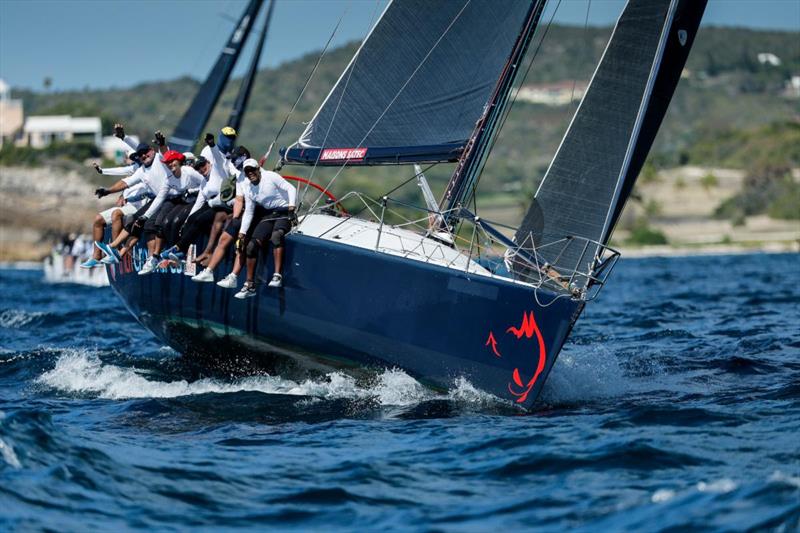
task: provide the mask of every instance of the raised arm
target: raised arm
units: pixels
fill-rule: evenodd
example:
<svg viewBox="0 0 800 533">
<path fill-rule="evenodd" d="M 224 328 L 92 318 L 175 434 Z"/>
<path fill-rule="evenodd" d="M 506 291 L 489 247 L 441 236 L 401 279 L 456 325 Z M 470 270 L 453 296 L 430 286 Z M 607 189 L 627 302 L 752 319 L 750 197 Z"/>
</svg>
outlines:
<svg viewBox="0 0 800 533">
<path fill-rule="evenodd" d="M 120 139 L 132 149 L 136 151 L 137 145 L 130 136 L 127 136 L 124 131 L 124 126 L 120 123 L 114 123 L 114 136 Z"/>
<path fill-rule="evenodd" d="M 133 164 L 124 166 L 116 167 L 104 168 L 100 167 L 97 163 L 92 164 L 98 173 L 102 175 L 115 176 L 131 176 L 135 172 L 138 167 Z"/>
</svg>

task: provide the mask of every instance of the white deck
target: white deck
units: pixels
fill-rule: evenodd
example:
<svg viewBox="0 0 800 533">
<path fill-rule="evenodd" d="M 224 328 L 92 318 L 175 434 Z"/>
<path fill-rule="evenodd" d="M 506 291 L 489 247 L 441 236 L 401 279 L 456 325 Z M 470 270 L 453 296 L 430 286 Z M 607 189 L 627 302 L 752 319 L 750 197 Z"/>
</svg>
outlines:
<svg viewBox="0 0 800 533">
<path fill-rule="evenodd" d="M 388 225 L 382 227 L 378 223 L 353 217 L 343 218 L 320 214 L 311 214 L 301 218 L 297 233 L 320 238 L 331 241 L 445 267 L 491 277 L 491 272 L 459 251 L 437 241 L 408 230 Z"/>
</svg>

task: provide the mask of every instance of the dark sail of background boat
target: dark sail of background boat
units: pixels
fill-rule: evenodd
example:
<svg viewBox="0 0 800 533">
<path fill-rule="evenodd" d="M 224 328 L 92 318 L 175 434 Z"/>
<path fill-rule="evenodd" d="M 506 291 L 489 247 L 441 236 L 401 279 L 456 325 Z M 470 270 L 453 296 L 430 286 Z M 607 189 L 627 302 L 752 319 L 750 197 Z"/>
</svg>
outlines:
<svg viewBox="0 0 800 533">
<path fill-rule="evenodd" d="M 250 0 L 248 5 L 205 81 L 198 90 L 197 94 L 179 122 L 169 140 L 170 148 L 180 151 L 193 150 L 222 92 L 237 61 L 262 4 L 264 0 Z"/>
</svg>

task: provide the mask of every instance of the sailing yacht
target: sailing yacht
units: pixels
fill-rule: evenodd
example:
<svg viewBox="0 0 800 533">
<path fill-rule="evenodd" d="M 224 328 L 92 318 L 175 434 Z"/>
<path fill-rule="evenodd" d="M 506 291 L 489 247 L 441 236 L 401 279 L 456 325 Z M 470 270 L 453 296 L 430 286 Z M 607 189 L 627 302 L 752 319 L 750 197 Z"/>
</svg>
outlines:
<svg viewBox="0 0 800 533">
<path fill-rule="evenodd" d="M 418 166 L 408 181 L 422 187 L 426 207 L 412 206 L 387 194 L 377 199 L 352 191 L 332 202 L 321 202 L 333 183 L 305 195 L 300 223 L 286 238 L 284 288 L 258 287 L 258 297 L 241 301 L 216 285 L 191 283 L 177 268 L 144 277 L 135 275 L 145 256 L 143 249 L 108 271 L 112 286 L 135 317 L 161 339 L 183 353 L 210 359 L 252 353 L 277 373 L 398 367 L 432 388 L 446 389 L 458 378 L 528 409 L 534 404 L 561 349 L 587 303 L 596 297 L 620 256 L 607 243 L 664 116 L 699 27 L 706 0 L 628 0 L 582 100 L 519 228 L 510 228 L 482 218 L 473 208 L 476 188 L 486 160 L 513 101 L 512 93 L 524 77 L 526 52 L 537 35 L 547 31 L 540 22 L 547 0 L 393 0 L 386 8 L 297 141 L 281 151 L 281 165 L 337 166 L 337 175 L 354 166 L 395 165 L 455 164 L 441 201 L 436 202 Z M 351 213 L 336 208 L 345 203 L 359 207 Z M 268 262 L 263 262 L 262 278 L 269 278 Z"/>
</svg>

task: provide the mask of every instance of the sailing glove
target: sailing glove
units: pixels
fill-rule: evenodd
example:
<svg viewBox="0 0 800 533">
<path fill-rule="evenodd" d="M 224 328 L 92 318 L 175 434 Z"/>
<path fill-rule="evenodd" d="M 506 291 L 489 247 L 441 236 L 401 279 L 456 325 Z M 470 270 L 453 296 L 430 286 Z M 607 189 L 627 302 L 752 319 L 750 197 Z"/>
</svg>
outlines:
<svg viewBox="0 0 800 533">
<path fill-rule="evenodd" d="M 211 133 L 206 133 L 204 140 L 205 143 L 210 147 L 214 147 L 215 145 L 214 135 Z"/>
<path fill-rule="evenodd" d="M 97 188 L 95 191 L 95 196 L 96 194 L 97 198 L 102 198 L 107 195 L 111 193 L 105 188 L 101 187 L 102 188 Z"/>
<path fill-rule="evenodd" d="M 154 140 L 153 142 L 159 146 L 162 147 L 166 145 L 166 139 L 162 132 L 157 130 L 154 134 Z"/>
</svg>

